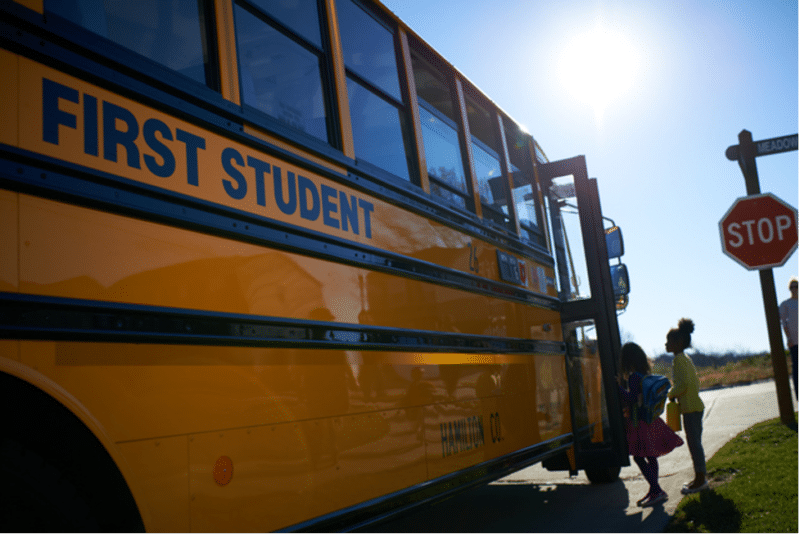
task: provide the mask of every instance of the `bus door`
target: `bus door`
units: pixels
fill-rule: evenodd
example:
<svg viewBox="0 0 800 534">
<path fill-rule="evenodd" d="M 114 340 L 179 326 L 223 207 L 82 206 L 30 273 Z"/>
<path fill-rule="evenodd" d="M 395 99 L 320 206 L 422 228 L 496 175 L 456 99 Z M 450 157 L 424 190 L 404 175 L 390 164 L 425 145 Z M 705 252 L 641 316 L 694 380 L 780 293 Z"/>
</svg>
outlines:
<svg viewBox="0 0 800 534">
<path fill-rule="evenodd" d="M 620 337 L 616 312 L 618 299 L 613 288 L 604 227 L 596 179 L 589 179 L 584 156 L 537 165 L 538 179 L 547 193 L 552 233 L 551 237 L 557 265 L 563 334 L 567 350 L 567 369 L 570 392 L 570 404 L 575 444 L 573 457 L 544 463 L 548 469 L 584 469 L 591 482 L 607 482 L 616 479 L 621 466 L 629 465 L 628 451 L 616 382 Z M 573 257 L 568 233 L 574 244 L 576 236 L 583 241 L 584 258 Z M 581 294 L 578 277 L 584 274 L 588 279 L 589 295 Z M 563 465 L 565 459 L 569 467 Z"/>
</svg>

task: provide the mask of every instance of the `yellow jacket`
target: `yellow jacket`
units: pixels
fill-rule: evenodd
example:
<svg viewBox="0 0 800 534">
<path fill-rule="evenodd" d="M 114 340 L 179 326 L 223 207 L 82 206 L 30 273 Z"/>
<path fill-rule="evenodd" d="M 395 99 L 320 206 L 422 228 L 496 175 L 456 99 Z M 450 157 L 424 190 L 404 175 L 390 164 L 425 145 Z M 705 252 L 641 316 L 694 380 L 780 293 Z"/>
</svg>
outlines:
<svg viewBox="0 0 800 534">
<path fill-rule="evenodd" d="M 682 352 L 675 355 L 673 362 L 673 386 L 668 394 L 670 399 L 677 398 L 680 406 L 681 413 L 686 413 L 699 412 L 704 410 L 704 405 L 699 396 L 699 382 L 695 368 L 691 360 Z"/>
</svg>

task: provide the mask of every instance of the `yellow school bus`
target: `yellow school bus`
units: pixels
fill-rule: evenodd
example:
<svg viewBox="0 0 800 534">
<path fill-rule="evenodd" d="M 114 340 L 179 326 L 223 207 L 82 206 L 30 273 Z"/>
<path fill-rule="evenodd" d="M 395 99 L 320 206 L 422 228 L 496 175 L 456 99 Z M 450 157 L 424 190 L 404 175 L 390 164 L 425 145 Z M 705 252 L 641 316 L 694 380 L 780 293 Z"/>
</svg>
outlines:
<svg viewBox="0 0 800 534">
<path fill-rule="evenodd" d="M 533 137 L 380 3 L 369 0 L 146 0 L 3 0 L 0 4 L 0 343 L 2 515 L 5 530 L 246 531 L 356 528 L 541 461 L 548 469 L 585 470 L 593 481 L 612 480 L 627 461 L 614 379 L 619 339 L 605 233 L 595 181 L 588 178 L 583 157 L 550 163 Z M 561 179 L 573 182 L 592 296 L 574 300 L 560 212 L 566 202 L 552 186 Z"/>
</svg>

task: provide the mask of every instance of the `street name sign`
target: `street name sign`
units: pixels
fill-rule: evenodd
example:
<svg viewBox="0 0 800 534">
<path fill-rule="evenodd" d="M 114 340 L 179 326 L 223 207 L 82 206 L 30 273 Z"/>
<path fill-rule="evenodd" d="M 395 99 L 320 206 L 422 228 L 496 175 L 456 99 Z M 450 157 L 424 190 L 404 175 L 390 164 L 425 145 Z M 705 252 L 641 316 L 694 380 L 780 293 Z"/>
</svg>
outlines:
<svg viewBox="0 0 800 534">
<path fill-rule="evenodd" d="M 761 156 L 785 152 L 798 150 L 798 134 L 784 136 L 753 142 L 756 148 L 755 156 Z M 737 161 L 739 158 L 739 153 L 740 149 L 739 145 L 732 145 L 727 148 L 725 153 L 727 158 L 732 161 Z"/>
</svg>

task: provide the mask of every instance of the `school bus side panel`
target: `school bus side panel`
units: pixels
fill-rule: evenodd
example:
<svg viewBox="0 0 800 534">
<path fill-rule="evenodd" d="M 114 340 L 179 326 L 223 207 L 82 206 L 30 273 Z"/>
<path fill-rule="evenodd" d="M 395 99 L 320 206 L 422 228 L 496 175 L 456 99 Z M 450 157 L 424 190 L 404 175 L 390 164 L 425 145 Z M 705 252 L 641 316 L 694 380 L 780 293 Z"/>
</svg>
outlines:
<svg viewBox="0 0 800 534">
<path fill-rule="evenodd" d="M 18 118 L 19 108 L 18 103 L 19 85 L 19 72 L 18 67 L 19 61 L 19 57 L 5 50 L 0 50 L 0 71 L 3 75 L 0 79 L 0 92 L 3 96 L 4 100 L 3 104 L 0 108 L 0 142 L 15 147 L 18 143 L 18 135 L 19 131 Z"/>
<path fill-rule="evenodd" d="M 556 311 L 392 275 L 148 222 L 78 207 L 21 194 L 20 205 L 21 290 L 25 293 L 126 303 L 311 320 L 311 312 L 325 307 L 332 320 L 348 323 L 482 335 L 490 335 L 558 341 L 558 315 Z M 62 230 L 57 234 L 52 231 L 53 226 Z"/>
<path fill-rule="evenodd" d="M 496 248 L 442 224 L 268 155 L 111 92 L 25 58 L 20 58 L 20 113 L 26 117 L 27 126 L 21 129 L 19 143 L 20 148 L 114 175 L 169 193 L 174 193 L 334 237 L 350 242 L 410 256 L 491 280 L 499 280 Z M 543 268 L 525 259 L 523 270 L 537 276 L 539 284 L 531 282 L 531 290 L 553 297 L 555 292 L 552 267 Z"/>
<path fill-rule="evenodd" d="M 0 291 L 14 292 L 18 290 L 19 279 L 18 266 L 18 194 L 0 189 L 0 252 Z"/>
<path fill-rule="evenodd" d="M 535 444 L 569 431 L 564 416 L 563 370 L 558 367 L 559 356 L 479 356 L 390 353 L 347 354 L 336 351 L 294 351 L 293 365 L 281 364 L 282 351 L 262 349 L 266 358 L 254 367 L 250 360 L 255 349 L 187 346 L 149 345 L 145 353 L 137 345 L 76 342 L 23 342 L 22 362 L 59 380 L 92 406 L 90 390 L 97 390 L 117 414 L 94 410 L 100 424 L 114 428 L 112 418 L 133 409 L 144 422 L 199 413 L 214 430 L 117 442 L 116 448 L 133 474 L 138 499 L 147 509 L 156 530 L 185 530 L 188 516 L 191 530 L 251 530 L 279 528 L 425 482 Z M 295 410 L 283 422 L 237 426 L 238 412 L 260 414 L 263 422 L 279 410 Z M 382 373 L 368 387 L 362 367 L 357 376 L 363 383 L 356 385 L 352 366 L 334 361 L 369 362 Z M 231 458 L 233 478 L 221 485 L 214 470 L 221 457 Z M 274 377 L 291 382 L 279 390 Z M 538 378 L 530 363 L 539 362 Z M 371 388 L 369 398 L 358 389 Z"/>
</svg>

